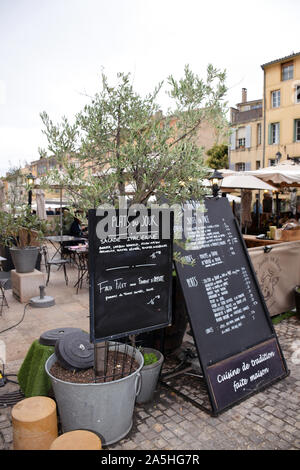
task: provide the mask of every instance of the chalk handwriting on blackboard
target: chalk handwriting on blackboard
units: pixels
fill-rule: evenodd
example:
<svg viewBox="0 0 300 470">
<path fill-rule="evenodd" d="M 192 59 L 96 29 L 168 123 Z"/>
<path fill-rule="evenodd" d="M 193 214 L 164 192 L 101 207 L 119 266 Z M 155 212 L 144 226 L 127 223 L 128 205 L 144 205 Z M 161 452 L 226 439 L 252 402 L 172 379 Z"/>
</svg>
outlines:
<svg viewBox="0 0 300 470">
<path fill-rule="evenodd" d="M 91 317 L 91 328 L 94 340 L 98 341 L 112 339 L 168 326 L 171 322 L 172 262 L 172 239 L 165 239 L 161 237 L 160 224 L 160 217 L 156 213 L 128 222 L 128 218 L 118 214 L 107 218 L 106 223 L 107 236 L 103 239 L 99 239 L 96 229 L 103 220 L 96 216 L 95 211 L 89 211 L 89 222 L 91 231 L 89 227 L 89 261 L 91 268 L 91 297 L 93 309 Z M 138 225 L 140 232 L 133 231 Z"/>
<path fill-rule="evenodd" d="M 194 262 L 186 265 L 176 262 L 176 269 L 184 296 L 199 357 L 205 378 L 208 382 L 211 401 L 215 411 L 220 411 L 255 390 L 277 378 L 286 376 L 287 371 L 270 318 L 257 282 L 253 268 L 231 209 L 226 198 L 205 200 L 206 212 L 203 227 L 194 230 L 192 226 L 185 242 L 180 244 L 178 249 L 184 260 Z"/>
</svg>

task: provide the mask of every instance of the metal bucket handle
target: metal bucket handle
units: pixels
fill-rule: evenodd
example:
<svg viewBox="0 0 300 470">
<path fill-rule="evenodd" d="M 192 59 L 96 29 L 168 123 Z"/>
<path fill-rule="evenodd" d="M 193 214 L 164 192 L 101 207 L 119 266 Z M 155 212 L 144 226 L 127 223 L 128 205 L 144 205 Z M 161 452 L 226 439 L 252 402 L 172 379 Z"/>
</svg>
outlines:
<svg viewBox="0 0 300 470">
<path fill-rule="evenodd" d="M 142 382 L 142 378 L 140 373 L 137 373 L 136 379 L 135 382 L 135 395 L 138 396 L 141 390 Z"/>
</svg>

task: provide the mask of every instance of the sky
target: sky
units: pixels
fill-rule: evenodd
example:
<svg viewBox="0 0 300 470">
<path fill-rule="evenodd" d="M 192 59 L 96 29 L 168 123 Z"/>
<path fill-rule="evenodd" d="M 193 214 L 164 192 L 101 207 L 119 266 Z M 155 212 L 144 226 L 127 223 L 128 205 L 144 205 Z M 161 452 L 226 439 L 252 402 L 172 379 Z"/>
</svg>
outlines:
<svg viewBox="0 0 300 470">
<path fill-rule="evenodd" d="M 226 99 L 229 107 L 241 102 L 241 88 L 247 88 L 249 100 L 262 98 L 263 80 L 262 64 L 300 51 L 299 31 L 300 11 L 300 0 L 252 0 L 248 2 L 235 0 L 184 0 L 0 0 L 0 175 L 4 175 L 8 169 L 39 158 L 38 147 L 47 148 L 47 143 L 42 131 L 41 112 L 45 110 L 53 121 L 57 122 L 65 115 L 71 120 L 100 88 L 102 70 L 113 83 L 118 72 L 130 73 L 135 90 L 144 95 L 153 90 L 158 83 L 173 74 L 178 79 L 183 75 L 184 65 L 189 64 L 193 72 L 204 78 L 208 63 L 222 70 L 226 69 L 228 91 Z M 160 98 L 163 108 L 168 104 L 163 94 Z"/>
</svg>

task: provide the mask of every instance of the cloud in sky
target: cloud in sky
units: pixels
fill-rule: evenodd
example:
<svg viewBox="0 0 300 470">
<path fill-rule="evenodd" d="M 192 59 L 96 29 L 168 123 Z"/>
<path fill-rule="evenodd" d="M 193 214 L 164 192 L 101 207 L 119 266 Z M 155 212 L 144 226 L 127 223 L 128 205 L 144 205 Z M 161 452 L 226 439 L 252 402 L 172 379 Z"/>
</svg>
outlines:
<svg viewBox="0 0 300 470">
<path fill-rule="evenodd" d="M 88 101 L 87 95 L 92 95 L 99 89 L 101 68 L 112 78 L 118 71 L 131 72 L 135 87 L 140 93 L 147 93 L 170 74 L 180 77 L 185 64 L 190 64 L 192 70 L 200 75 L 204 74 L 208 63 L 227 71 L 228 101 L 231 107 L 241 100 L 241 87 L 247 87 L 249 100 L 262 97 L 263 81 L 261 64 L 299 51 L 298 19 L 300 12 L 300 3 L 296 0 L 268 0 L 264 2 L 256 0 L 246 3 L 235 0 L 202 2 L 197 0 L 109 0 L 9 0 L 0 0 L 0 169 L 2 174 L 9 168 L 9 159 L 13 164 L 25 160 L 31 161 L 38 158 L 38 146 L 46 146 L 39 113 L 45 110 L 55 122 L 63 115 L 71 117 Z"/>
</svg>

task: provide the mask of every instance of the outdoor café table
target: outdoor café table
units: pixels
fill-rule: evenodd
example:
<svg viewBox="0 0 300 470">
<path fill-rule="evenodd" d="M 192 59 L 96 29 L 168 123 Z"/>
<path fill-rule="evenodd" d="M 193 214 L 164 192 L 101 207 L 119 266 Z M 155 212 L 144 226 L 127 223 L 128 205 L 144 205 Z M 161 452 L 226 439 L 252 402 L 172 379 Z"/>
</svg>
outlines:
<svg viewBox="0 0 300 470">
<path fill-rule="evenodd" d="M 284 242 L 285 241 L 278 240 L 259 238 L 258 239 L 256 235 L 243 235 L 243 238 L 246 244 L 247 248 L 251 248 L 263 246 L 267 246 L 279 244 Z"/>
<path fill-rule="evenodd" d="M 61 254 L 63 242 L 79 242 L 86 241 L 86 238 L 66 235 L 58 235 L 56 236 L 49 236 L 45 237 L 45 240 L 49 241 L 56 251 L 55 252 L 51 259 L 55 257 L 57 253 Z M 59 247 L 56 246 L 57 242 L 59 245 Z"/>
<path fill-rule="evenodd" d="M 80 287 L 81 289 L 83 281 L 83 280 L 88 277 L 88 246 L 84 245 L 81 246 L 68 246 L 67 249 L 72 253 L 75 255 L 74 260 L 78 270 L 78 277 L 77 281 L 74 286 L 75 287 L 77 288 L 77 294 Z"/>
</svg>

